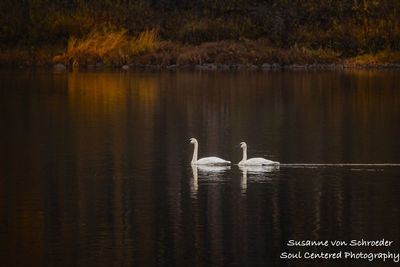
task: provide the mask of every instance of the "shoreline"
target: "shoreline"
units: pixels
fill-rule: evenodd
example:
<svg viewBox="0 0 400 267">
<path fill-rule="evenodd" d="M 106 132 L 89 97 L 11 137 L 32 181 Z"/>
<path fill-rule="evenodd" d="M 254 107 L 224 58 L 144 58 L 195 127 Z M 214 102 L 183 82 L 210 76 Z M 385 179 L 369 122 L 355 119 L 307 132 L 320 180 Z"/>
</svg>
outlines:
<svg viewBox="0 0 400 267">
<path fill-rule="evenodd" d="M 291 70 L 334 70 L 357 69 L 400 69 L 400 52 L 382 51 L 375 54 L 365 54 L 347 58 L 343 58 L 333 52 L 321 50 L 312 50 L 304 48 L 291 48 L 285 49 L 260 45 L 254 41 L 239 42 L 223 41 L 221 42 L 205 43 L 195 46 L 172 43 L 160 47 L 140 54 L 130 56 L 110 57 L 98 58 L 100 57 L 80 56 L 75 58 L 68 55 L 65 48 L 58 46 L 45 46 L 34 48 L 21 47 L 0 49 L 0 69 L 10 69 L 40 68 L 53 69 L 59 71 L 76 69 L 83 70 L 148 70 L 178 70 L 183 69 L 219 71 L 254 70 L 268 71 Z M 221 45 L 229 45 L 236 49 L 228 48 Z"/>
<path fill-rule="evenodd" d="M 75 70 L 82 71 L 103 71 L 107 70 L 114 71 L 119 70 L 128 72 L 137 70 L 144 71 L 158 71 L 165 70 L 174 71 L 183 70 L 206 71 L 261 71 L 265 72 L 284 71 L 317 71 L 324 70 L 329 71 L 352 70 L 400 70 L 400 63 L 359 64 L 334 63 L 332 64 L 291 64 L 285 65 L 277 63 L 265 63 L 261 65 L 233 64 L 225 64 L 211 63 L 188 65 L 190 64 L 180 65 L 175 64 L 169 65 L 137 64 L 117 65 L 109 65 L 99 64 L 86 66 L 77 68 L 59 63 L 55 64 L 49 64 L 35 65 L 8 65 L 0 64 L 0 70 L 15 69 L 44 69 L 62 72 L 63 71 L 71 71 Z"/>
</svg>

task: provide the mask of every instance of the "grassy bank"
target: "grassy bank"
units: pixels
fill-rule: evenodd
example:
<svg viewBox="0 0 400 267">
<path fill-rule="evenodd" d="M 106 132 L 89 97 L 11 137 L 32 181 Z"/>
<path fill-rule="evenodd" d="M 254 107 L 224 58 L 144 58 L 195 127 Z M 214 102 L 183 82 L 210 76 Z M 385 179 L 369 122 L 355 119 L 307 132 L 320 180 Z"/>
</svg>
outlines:
<svg viewBox="0 0 400 267">
<path fill-rule="evenodd" d="M 162 40 L 157 29 L 146 30 L 135 36 L 129 35 L 126 30 L 103 30 L 93 30 L 82 38 L 70 37 L 65 46 L 21 47 L 0 50 L 0 66 L 50 66 L 58 64 L 71 68 L 92 68 L 97 66 L 114 68 L 124 66 L 143 66 L 174 67 L 206 65 L 215 65 L 228 67 L 236 65 L 256 67 L 275 66 L 299 66 L 318 65 L 322 66 L 336 64 L 348 67 L 399 67 L 400 59 L 400 52 L 387 50 L 372 54 L 366 54 L 347 58 L 338 53 L 328 49 L 313 49 L 295 46 L 286 49 L 274 47 L 264 40 L 251 40 L 247 39 L 239 40 L 227 40 L 201 43 L 196 45 Z"/>
<path fill-rule="evenodd" d="M 266 43 L 259 40 L 226 41 L 208 42 L 196 45 L 183 44 L 176 42 L 160 40 L 157 29 L 142 31 L 138 36 L 129 36 L 125 30 L 113 31 L 93 31 L 88 36 L 78 39 L 73 37 L 68 41 L 68 45 L 65 53 L 54 57 L 54 62 L 76 67 L 78 66 L 83 67 L 90 65 L 101 63 L 114 66 L 129 65 L 133 64 L 166 66 L 175 65 L 199 65 L 212 63 L 221 64 L 231 64 L 260 65 L 266 63 L 291 64 L 332 63 L 338 60 L 338 55 L 332 51 L 319 49 L 320 50 L 313 50 L 295 47 L 287 50 L 269 47 Z"/>
<path fill-rule="evenodd" d="M 392 65 L 397 66 L 395 65 L 400 64 L 400 52 L 396 51 L 386 50 L 371 54 L 365 54 L 350 58 L 344 60 L 344 63 L 349 66 L 369 66 Z"/>
<path fill-rule="evenodd" d="M 139 0 L 133 1 L 115 1 L 103 0 L 93 1 L 37 0 L 15 1 L 5 0 L 0 2 L 0 64 L 4 66 L 35 65 L 51 65 L 56 63 L 83 68 L 98 65 L 108 66 L 137 65 L 179 66 L 205 64 L 228 64 L 261 65 L 266 63 L 283 65 L 326 64 L 344 64 L 348 66 L 394 66 L 399 63 L 398 56 L 400 49 L 400 1 L 356 1 L 352 0 L 322 1 L 243 0 L 187 1 L 164 0 L 160 1 Z"/>
</svg>

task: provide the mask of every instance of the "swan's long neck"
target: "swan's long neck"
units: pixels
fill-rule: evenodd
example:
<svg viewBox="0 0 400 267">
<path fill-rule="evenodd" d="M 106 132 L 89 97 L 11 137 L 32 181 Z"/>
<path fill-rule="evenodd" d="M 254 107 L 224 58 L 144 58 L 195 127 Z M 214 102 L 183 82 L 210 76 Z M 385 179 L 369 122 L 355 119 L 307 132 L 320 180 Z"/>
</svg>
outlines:
<svg viewBox="0 0 400 267">
<path fill-rule="evenodd" d="M 191 164 L 195 164 L 197 162 L 198 154 L 198 143 L 196 142 L 195 141 L 194 146 L 193 156 L 192 159 Z"/>
<path fill-rule="evenodd" d="M 243 147 L 243 157 L 241 161 L 241 162 L 245 162 L 247 159 L 247 147 Z"/>
</svg>

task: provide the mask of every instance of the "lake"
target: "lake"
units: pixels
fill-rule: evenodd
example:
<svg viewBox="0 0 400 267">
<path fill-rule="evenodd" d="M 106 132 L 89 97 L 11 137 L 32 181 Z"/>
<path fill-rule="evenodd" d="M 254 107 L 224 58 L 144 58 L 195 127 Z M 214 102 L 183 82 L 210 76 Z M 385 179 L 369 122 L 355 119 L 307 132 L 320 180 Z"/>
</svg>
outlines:
<svg viewBox="0 0 400 267">
<path fill-rule="evenodd" d="M 373 165 L 387 163 L 400 164 L 400 71 L 394 71 L 250 71 L 228 72 L 219 71 L 97 72 L 56 73 L 42 70 L 1 70 L 0 76 L 0 257 L 2 266 L 334 266 L 382 266 L 382 260 L 352 259 L 327 260 L 293 259 L 280 259 L 281 253 L 330 252 L 400 252 L 400 166 Z M 247 141 L 249 157 L 264 157 L 287 165 L 263 171 L 241 170 L 235 164 L 226 170 L 192 169 L 190 163 L 194 147 L 188 142 L 191 137 L 197 137 L 200 157 L 218 156 L 236 163 L 241 159 L 240 141 Z M 394 243 L 388 247 L 331 246 L 289 247 L 288 240 L 339 241 L 363 240 L 390 240 Z M 371 165 L 334 165 L 339 163 Z M 386 260 L 385 265 L 393 264 L 393 260 Z"/>
</svg>

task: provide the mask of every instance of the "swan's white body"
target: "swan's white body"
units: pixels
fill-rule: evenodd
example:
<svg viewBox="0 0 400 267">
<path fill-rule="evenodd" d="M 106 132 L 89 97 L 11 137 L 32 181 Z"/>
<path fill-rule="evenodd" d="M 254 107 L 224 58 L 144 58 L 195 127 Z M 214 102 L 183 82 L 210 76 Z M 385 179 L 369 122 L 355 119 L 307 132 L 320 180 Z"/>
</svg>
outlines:
<svg viewBox="0 0 400 267">
<path fill-rule="evenodd" d="M 190 141 L 190 143 L 194 144 L 194 148 L 193 157 L 191 163 L 191 165 L 227 165 L 231 164 L 231 162 L 217 157 L 207 157 L 199 159 L 197 159 L 198 157 L 198 142 L 195 138 L 191 138 Z"/>
<path fill-rule="evenodd" d="M 279 162 L 268 160 L 267 159 L 258 157 L 259 158 L 253 158 L 247 159 L 247 145 L 245 142 L 241 142 L 240 145 L 243 150 L 243 156 L 242 160 L 237 164 L 240 166 L 276 166 L 280 164 Z"/>
</svg>

